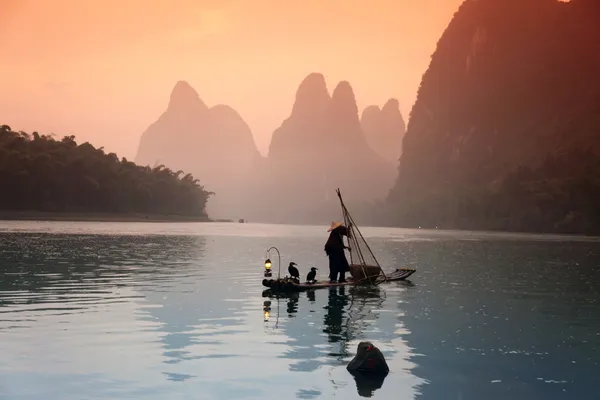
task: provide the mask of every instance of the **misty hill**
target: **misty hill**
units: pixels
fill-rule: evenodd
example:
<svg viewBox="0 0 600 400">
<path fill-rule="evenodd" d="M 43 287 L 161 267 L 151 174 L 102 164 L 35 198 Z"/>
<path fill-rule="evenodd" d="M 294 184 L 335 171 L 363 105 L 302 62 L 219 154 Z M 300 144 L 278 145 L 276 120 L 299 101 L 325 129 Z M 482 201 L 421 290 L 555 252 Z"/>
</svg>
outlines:
<svg viewBox="0 0 600 400">
<path fill-rule="evenodd" d="M 461 6 L 439 41 L 429 67 L 424 75 L 405 135 L 398 180 L 388 202 L 394 209 L 394 222 L 403 226 L 491 229 L 556 232 L 600 232 L 600 166 L 598 160 L 600 149 L 600 58 L 599 2 L 587 0 L 572 0 L 568 3 L 551 0 L 511 0 L 499 1 L 467 0 Z"/>
<path fill-rule="evenodd" d="M 397 166 L 402 148 L 402 140 L 406 129 L 405 122 L 399 108 L 399 102 L 395 99 L 389 99 L 381 109 L 375 105 L 369 106 L 364 109 L 360 119 L 361 127 L 367 139 L 368 145 L 388 162 Z"/>
<path fill-rule="evenodd" d="M 190 171 L 215 192 L 215 196 L 208 204 L 208 210 L 212 217 L 246 217 L 248 201 L 244 198 L 253 187 L 257 172 L 264 162 L 255 144 L 250 128 L 236 111 L 225 105 L 219 105 L 209 108 L 200 98 L 197 92 L 186 82 L 180 81 L 174 86 L 167 109 L 142 135 L 135 161 L 139 164 L 152 166 L 162 164 L 176 170 Z"/>
<path fill-rule="evenodd" d="M 397 174 L 394 164 L 387 162 L 368 145 L 360 124 L 355 97 L 350 84 L 344 81 L 339 83 L 330 96 L 323 74 L 313 73 L 306 77 L 299 86 L 291 114 L 273 134 L 267 160 L 265 189 L 269 194 L 269 204 L 262 214 L 264 218 L 290 222 L 327 222 L 339 214 L 339 205 L 333 189 L 339 187 L 346 196 L 356 202 L 363 202 L 385 197 L 392 186 Z"/>
<path fill-rule="evenodd" d="M 72 136 L 64 137 L 61 141 L 54 140 L 51 136 L 12 131 L 9 126 L 3 124 L 0 128 L 0 210 L 93 213 L 121 213 L 166 214 L 195 217 L 206 219 L 205 205 L 211 193 L 205 190 L 191 174 L 184 175 L 161 166 L 154 168 L 139 166 L 125 159 L 119 160 L 115 153 L 105 154 L 102 148 L 98 149 L 88 143 L 78 145 Z"/>
</svg>

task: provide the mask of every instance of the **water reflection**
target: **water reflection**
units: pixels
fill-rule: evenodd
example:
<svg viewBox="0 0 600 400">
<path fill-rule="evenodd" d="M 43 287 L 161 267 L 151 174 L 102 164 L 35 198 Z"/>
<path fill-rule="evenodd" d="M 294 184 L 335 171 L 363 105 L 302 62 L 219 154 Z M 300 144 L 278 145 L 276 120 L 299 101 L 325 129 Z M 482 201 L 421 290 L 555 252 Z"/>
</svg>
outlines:
<svg viewBox="0 0 600 400">
<path fill-rule="evenodd" d="M 239 265 L 227 259 L 232 256 L 230 249 L 239 246 L 239 238 L 224 238 L 218 242 L 210 238 L 198 237 L 201 242 L 197 244 L 197 256 L 194 262 L 194 275 L 187 275 L 164 269 L 164 273 L 171 276 L 170 284 L 161 290 L 152 287 L 142 290 L 147 302 L 140 308 L 146 315 L 145 319 L 159 323 L 154 329 L 160 336 L 164 359 L 163 363 L 167 365 L 165 373 L 168 379 L 180 381 L 193 378 L 204 380 L 202 376 L 188 372 L 201 370 L 212 364 L 243 356 L 247 349 L 242 346 L 235 345 L 241 334 L 247 334 L 251 331 L 244 321 L 249 300 L 245 292 L 248 280 L 240 279 L 239 271 L 231 270 Z"/>
<path fill-rule="evenodd" d="M 311 304 L 313 304 L 317 301 L 316 300 L 315 290 L 307 290 L 306 293 L 308 299 Z"/>
<path fill-rule="evenodd" d="M 268 323 L 274 318 L 272 329 L 279 329 L 279 323 L 281 303 L 285 301 L 286 310 L 288 318 L 293 318 L 294 314 L 298 312 L 298 305 L 300 297 L 300 292 L 292 293 L 282 293 L 274 292 L 270 289 L 262 291 L 262 297 L 272 299 L 263 301 L 263 312 L 264 322 Z M 272 300 L 275 300 L 275 310 L 272 309 Z M 269 330 L 269 325 L 265 323 L 265 328 Z"/>
<path fill-rule="evenodd" d="M 205 238 L 200 237 L 130 236 L 126 240 L 116 235 L 100 235 L 1 234 L 0 239 L 0 266 L 3 273 L 0 279 L 0 330 L 5 340 L 12 344 L 12 351 L 28 355 L 26 359 L 13 359 L 6 367 L 0 361 L 0 368 L 18 380 L 21 370 L 36 371 L 37 392 L 51 392 L 51 386 L 45 387 L 43 382 L 65 380 L 69 373 L 77 374 L 80 380 L 89 380 L 88 390 L 100 390 L 97 385 L 112 374 L 120 380 L 116 387 L 125 388 L 129 380 L 140 379 L 141 371 L 131 367 L 137 363 L 157 364 L 154 342 L 157 337 L 151 337 L 146 333 L 162 329 L 160 317 L 151 317 L 138 307 L 147 305 L 147 296 L 143 294 L 150 288 L 159 292 L 167 291 L 177 281 L 192 281 L 203 274 L 193 262 L 203 254 Z M 104 350 L 116 345 L 122 351 L 131 351 L 136 357 L 122 358 Z M 159 340 L 177 350 L 189 344 L 185 342 L 174 344 L 177 340 L 161 335 Z M 171 380 L 180 381 L 191 378 L 188 374 L 165 371 L 163 375 Z M 36 365 L 29 365 L 28 359 L 37 360 Z M 165 349 L 163 356 L 173 356 Z M 153 385 L 161 381 L 153 379 Z M 22 330 L 18 338 L 14 335 Z"/>
<path fill-rule="evenodd" d="M 68 308 L 73 311 L 86 308 L 99 302 L 110 300 L 120 302 L 143 298 L 140 294 L 132 297 L 122 296 L 110 296 L 113 289 L 131 286 L 155 285 L 155 282 L 169 281 L 169 275 L 164 273 L 165 268 L 176 267 L 179 275 L 187 275 L 191 271 L 186 271 L 189 261 L 197 257 L 203 246 L 203 239 L 196 237 L 171 238 L 167 237 L 130 237 L 125 244 L 118 236 L 81 236 L 37 234 L 22 234 L 20 235 L 2 235 L 2 257 L 1 261 L 3 272 L 0 282 L 0 305 L 32 304 L 45 303 L 61 305 L 71 304 Z"/>
<path fill-rule="evenodd" d="M 339 287 L 333 287 L 328 289 L 328 304 L 324 307 L 326 311 L 324 318 L 324 327 L 323 332 L 327 334 L 329 343 L 336 343 L 341 342 L 339 351 L 336 353 L 330 353 L 329 356 L 337 356 L 339 358 L 348 355 L 347 350 L 347 343 L 349 339 L 347 328 L 347 325 L 343 324 L 343 319 L 345 312 L 345 308 L 350 302 L 346 294 L 346 287 L 343 286 Z"/>
<path fill-rule="evenodd" d="M 375 391 L 381 388 L 387 375 L 370 375 L 355 371 L 349 372 L 353 377 L 355 381 L 358 394 L 362 397 L 371 397 L 374 395 Z"/>
<path fill-rule="evenodd" d="M 269 397 L 275 390 L 289 396 L 289 390 L 299 398 L 312 398 L 340 393 L 365 393 L 344 368 L 354 353 L 355 340 L 370 339 L 382 344 L 387 357 L 392 357 L 405 346 L 397 338 L 394 304 L 386 304 L 386 292 L 351 287 L 315 290 L 283 296 L 263 292 L 256 271 L 247 267 L 264 246 L 253 239 L 236 237 L 170 236 L 30 234 L 16 234 L 0 234 L 0 266 L 5 273 L 0 278 L 0 329 L 3 335 L 0 352 L 7 355 L 0 363 L 0 371 L 16 394 L 35 373 L 37 385 L 31 387 L 31 393 L 50 393 L 48 397 L 59 398 L 66 392 L 81 393 L 72 382 L 86 382 L 86 392 L 98 398 L 149 398 L 187 391 L 192 395 L 201 391 L 206 398 L 246 396 Z M 262 321 L 256 321 L 256 313 L 262 306 Z M 398 376 L 410 375 L 398 368 Z"/>
<path fill-rule="evenodd" d="M 264 322 L 268 322 L 270 320 L 271 306 L 271 301 L 269 300 L 263 302 L 263 314 Z"/>
<path fill-rule="evenodd" d="M 386 297 L 386 291 L 379 286 L 369 287 L 371 286 L 358 286 L 350 288 L 350 302 L 348 310 L 348 317 L 346 321 L 348 334 L 348 340 L 355 340 L 362 336 L 365 331 L 371 327 L 375 327 L 380 315 L 378 311 L 383 308 Z"/>
<path fill-rule="evenodd" d="M 426 277 L 427 285 L 419 284 L 397 306 L 401 314 L 400 319 L 409 330 L 401 334 L 413 350 L 414 374 L 424 379 L 416 398 L 425 400 L 454 399 L 557 399 L 595 398 L 597 390 L 597 371 L 600 366 L 600 358 L 596 350 L 600 348 L 600 313 L 600 258 L 597 244 L 581 242 L 547 243 L 523 240 L 514 242 L 472 241 L 457 240 L 434 243 L 413 243 L 413 250 L 429 273 Z"/>
<path fill-rule="evenodd" d="M 373 239 L 373 246 L 387 266 L 415 265 L 419 270 L 411 282 L 387 284 L 370 291 L 359 287 L 314 290 L 290 296 L 261 295 L 263 249 L 275 243 L 302 265 L 319 264 L 313 248 L 321 248 L 321 237 L 307 235 L 291 239 L 239 235 L 236 224 L 228 226 L 232 234 L 178 236 L 105 234 L 99 235 L 30 234 L 0 234 L 0 398 L 197 398 L 355 398 L 361 396 L 410 399 L 550 399 L 593 398 L 596 389 L 600 342 L 600 252 L 598 244 L 584 241 L 480 240 L 470 234 L 467 241 L 446 235 L 425 240 Z M 345 368 L 361 340 L 373 341 L 381 349 L 390 367 L 390 376 L 381 383 L 351 375 Z"/>
<path fill-rule="evenodd" d="M 298 305 L 300 293 L 293 293 L 288 297 L 287 302 L 287 306 L 286 310 L 288 314 L 288 317 L 294 317 L 294 314 L 298 312 Z"/>
<path fill-rule="evenodd" d="M 263 313 L 269 313 L 269 317 L 275 319 L 272 329 L 278 329 L 280 315 L 279 308 L 282 303 L 286 306 L 287 317 L 280 327 L 290 346 L 283 356 L 296 361 L 290 365 L 290 370 L 307 372 L 316 371 L 324 366 L 332 366 L 345 369 L 347 363 L 354 353 L 356 349 L 350 347 L 354 341 L 365 336 L 366 330 L 373 329 L 379 317 L 377 311 L 381 310 L 385 301 L 385 292 L 379 288 L 350 287 L 350 286 L 308 291 L 303 293 L 278 293 L 268 290 L 263 291 L 262 296 L 270 299 L 263 302 Z M 359 395 L 369 397 L 382 386 L 385 377 L 375 378 L 358 374 L 353 377 Z M 327 296 L 325 305 L 320 308 L 321 314 L 319 323 L 318 308 L 313 308 L 318 299 L 317 294 L 322 297 Z M 315 396 L 314 391 L 303 390 L 296 395 L 300 398 L 311 398 Z M 305 293 L 308 307 L 299 308 L 299 298 Z M 301 316 L 296 322 L 296 314 Z M 387 333 L 393 336 L 393 331 Z"/>
</svg>

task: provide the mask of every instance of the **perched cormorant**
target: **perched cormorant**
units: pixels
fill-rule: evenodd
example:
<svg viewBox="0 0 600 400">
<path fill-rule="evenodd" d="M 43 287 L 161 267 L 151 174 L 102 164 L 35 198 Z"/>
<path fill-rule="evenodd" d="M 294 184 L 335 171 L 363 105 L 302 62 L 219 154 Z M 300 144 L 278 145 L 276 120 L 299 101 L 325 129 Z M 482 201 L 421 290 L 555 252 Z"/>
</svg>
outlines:
<svg viewBox="0 0 600 400">
<path fill-rule="evenodd" d="M 294 262 L 290 262 L 289 266 L 288 267 L 288 271 L 291 277 L 298 280 L 300 276 L 299 271 L 294 265 L 298 265 Z"/>
<path fill-rule="evenodd" d="M 316 272 L 317 268 L 313 267 L 312 267 L 310 271 L 307 275 L 306 278 L 307 282 L 313 283 L 315 280 L 316 276 Z"/>
</svg>

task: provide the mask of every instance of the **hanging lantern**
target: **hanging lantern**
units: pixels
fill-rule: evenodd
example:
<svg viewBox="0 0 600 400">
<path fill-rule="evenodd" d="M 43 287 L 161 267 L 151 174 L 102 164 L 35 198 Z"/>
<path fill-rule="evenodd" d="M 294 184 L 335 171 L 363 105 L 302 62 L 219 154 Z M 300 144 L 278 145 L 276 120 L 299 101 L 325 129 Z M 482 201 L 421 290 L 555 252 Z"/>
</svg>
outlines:
<svg viewBox="0 0 600 400">
<path fill-rule="evenodd" d="M 267 259 L 264 264 L 264 268 L 265 268 L 264 272 L 264 276 L 267 277 L 271 277 L 272 275 L 271 269 L 272 265 L 270 259 Z"/>
<path fill-rule="evenodd" d="M 280 276 L 281 262 L 281 258 L 279 250 L 276 247 L 272 247 L 267 250 L 265 254 L 264 273 L 264 277 L 271 277 L 272 275 L 272 264 L 270 258 L 270 251 L 274 249 L 277 253 L 278 257 L 278 280 Z"/>
</svg>

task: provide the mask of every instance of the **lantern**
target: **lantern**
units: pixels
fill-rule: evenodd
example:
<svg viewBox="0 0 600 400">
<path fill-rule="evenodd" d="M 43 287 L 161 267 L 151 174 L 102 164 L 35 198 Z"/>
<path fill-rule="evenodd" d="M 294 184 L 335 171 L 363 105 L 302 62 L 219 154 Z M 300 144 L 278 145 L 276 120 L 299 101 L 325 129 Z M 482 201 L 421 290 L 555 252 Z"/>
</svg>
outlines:
<svg viewBox="0 0 600 400">
<path fill-rule="evenodd" d="M 279 250 L 275 247 L 271 247 L 266 251 L 265 255 L 264 272 L 264 276 L 267 277 L 271 277 L 272 275 L 272 270 L 271 272 L 272 264 L 270 258 L 270 251 L 274 249 L 277 253 L 278 257 L 278 278 L 277 276 L 278 280 L 280 276 L 281 262 L 281 258 Z"/>
<path fill-rule="evenodd" d="M 267 259 L 264 264 L 264 268 L 265 268 L 264 272 L 264 276 L 267 277 L 271 277 L 272 275 L 271 269 L 272 265 L 270 259 Z"/>
</svg>

